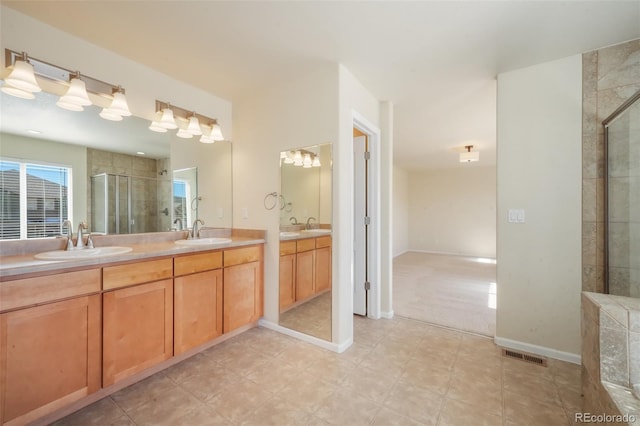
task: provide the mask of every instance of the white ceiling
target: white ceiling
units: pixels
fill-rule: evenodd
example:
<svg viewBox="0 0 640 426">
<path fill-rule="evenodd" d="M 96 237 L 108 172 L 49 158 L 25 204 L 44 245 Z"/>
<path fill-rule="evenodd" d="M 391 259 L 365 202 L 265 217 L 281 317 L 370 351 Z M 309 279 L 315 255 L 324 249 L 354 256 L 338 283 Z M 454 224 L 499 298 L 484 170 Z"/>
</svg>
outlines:
<svg viewBox="0 0 640 426">
<path fill-rule="evenodd" d="M 496 128 L 496 77 L 498 73 L 576 54 L 640 37 L 640 0 L 583 2 L 524 1 L 440 1 L 295 1 L 291 2 L 199 1 L 98 1 L 86 2 L 44 1 L 1 1 L 6 5 L 51 25 L 234 102 L 266 85 L 281 81 L 314 68 L 318 63 L 341 62 L 379 99 L 391 101 L 395 104 L 394 132 L 394 162 L 407 170 L 458 167 L 457 154 L 469 142 L 481 151 L 479 166 L 495 164 Z"/>
</svg>

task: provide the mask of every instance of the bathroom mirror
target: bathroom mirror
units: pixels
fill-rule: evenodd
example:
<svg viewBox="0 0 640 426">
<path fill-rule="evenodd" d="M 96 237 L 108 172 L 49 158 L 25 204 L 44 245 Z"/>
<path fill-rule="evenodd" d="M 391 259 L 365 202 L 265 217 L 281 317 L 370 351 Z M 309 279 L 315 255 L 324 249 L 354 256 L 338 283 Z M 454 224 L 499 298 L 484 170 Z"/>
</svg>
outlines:
<svg viewBox="0 0 640 426">
<path fill-rule="evenodd" d="M 175 229 L 182 229 L 192 223 L 198 216 L 198 200 L 197 173 L 197 168 L 193 167 L 192 168 L 182 169 L 173 171 L 173 187 L 172 222 L 175 225 L 179 224 Z"/>
<path fill-rule="evenodd" d="M 141 202 L 149 212 L 158 216 L 151 227 L 134 218 L 121 221 L 119 229 L 123 231 L 133 222 L 131 233 L 168 231 L 172 225 L 172 169 L 198 168 L 210 172 L 201 178 L 201 183 L 207 186 L 207 200 L 199 205 L 198 215 L 212 218 L 206 225 L 232 227 L 231 204 L 232 200 L 231 147 L 230 142 L 201 143 L 196 139 L 178 139 L 174 132 L 158 133 L 150 131 L 148 120 L 137 117 L 126 117 L 117 123 L 99 117 L 100 107 L 90 106 L 79 112 L 66 111 L 56 106 L 57 96 L 44 92 L 37 93 L 35 99 L 27 100 L 0 93 L 0 132 L 2 140 L 1 156 L 24 161 L 45 162 L 73 166 L 73 222 L 88 220 L 90 228 L 101 231 L 91 225 L 95 214 L 92 197 L 92 177 L 102 174 L 118 176 L 119 197 L 123 197 L 127 189 L 134 200 L 141 190 L 158 193 L 154 202 L 143 196 Z M 104 211 L 97 215 L 104 219 Z M 217 180 L 207 182 L 206 178 Z"/>
<path fill-rule="evenodd" d="M 281 188 L 280 217 L 280 280 L 279 293 L 280 306 L 279 325 L 313 336 L 331 341 L 331 322 L 332 306 L 331 302 L 332 248 L 331 224 L 332 176 L 331 143 L 289 150 L 280 153 Z"/>
</svg>

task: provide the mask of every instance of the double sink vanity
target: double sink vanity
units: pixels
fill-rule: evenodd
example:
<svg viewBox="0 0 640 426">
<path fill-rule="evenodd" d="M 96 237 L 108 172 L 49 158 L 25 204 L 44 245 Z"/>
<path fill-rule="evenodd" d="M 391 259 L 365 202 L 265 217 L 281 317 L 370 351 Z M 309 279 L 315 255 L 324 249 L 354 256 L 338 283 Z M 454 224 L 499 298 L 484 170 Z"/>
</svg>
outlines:
<svg viewBox="0 0 640 426">
<path fill-rule="evenodd" d="M 201 238 L 187 240 L 185 232 L 93 236 L 94 248 L 64 250 L 62 239 L 1 242 L 0 296 L 0 425 L 11 425 L 50 422 L 256 325 L 263 312 L 263 293 L 264 231 L 229 229 L 203 229 Z"/>
</svg>

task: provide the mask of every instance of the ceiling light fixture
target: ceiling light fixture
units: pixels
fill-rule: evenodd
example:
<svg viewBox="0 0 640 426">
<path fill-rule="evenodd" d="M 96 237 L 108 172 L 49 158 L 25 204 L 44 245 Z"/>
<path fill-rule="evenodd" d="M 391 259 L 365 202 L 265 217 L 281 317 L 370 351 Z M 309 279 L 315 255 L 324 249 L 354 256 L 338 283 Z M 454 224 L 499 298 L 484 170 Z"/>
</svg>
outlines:
<svg viewBox="0 0 640 426">
<path fill-rule="evenodd" d="M 466 152 L 459 153 L 459 161 L 462 163 L 467 163 L 479 161 L 479 151 L 470 151 L 473 147 L 473 145 L 467 145 L 465 146 Z"/>
<path fill-rule="evenodd" d="M 156 100 L 156 115 L 149 128 L 150 130 L 162 132 L 160 129 L 174 129 L 178 128 L 177 136 L 183 138 L 191 138 L 194 136 L 201 136 L 199 140 L 203 143 L 211 143 L 224 140 L 220 127 L 217 120 L 180 107 L 178 107 L 166 102 Z M 207 126 L 203 123 L 209 123 Z"/>
<path fill-rule="evenodd" d="M 122 87 L 110 84 L 84 75 L 80 76 L 80 72 L 71 70 L 28 56 L 25 52 L 19 53 L 10 49 L 5 49 L 5 64 L 12 69 L 10 73 L 5 79 L 1 90 L 8 94 L 28 99 L 36 98 L 34 93 L 42 91 L 36 77 L 44 79 L 66 88 L 65 93 L 58 101 L 57 105 L 65 109 L 76 111 L 81 111 L 93 103 L 89 97 L 89 93 L 97 95 L 98 103 L 103 99 L 111 100 L 109 106 L 105 107 L 100 114 L 103 118 L 120 121 L 122 117 L 131 115 L 124 95 L 124 91 Z M 58 89 L 49 89 L 52 93 L 59 94 Z M 49 85 L 44 88 L 53 86 Z"/>
</svg>

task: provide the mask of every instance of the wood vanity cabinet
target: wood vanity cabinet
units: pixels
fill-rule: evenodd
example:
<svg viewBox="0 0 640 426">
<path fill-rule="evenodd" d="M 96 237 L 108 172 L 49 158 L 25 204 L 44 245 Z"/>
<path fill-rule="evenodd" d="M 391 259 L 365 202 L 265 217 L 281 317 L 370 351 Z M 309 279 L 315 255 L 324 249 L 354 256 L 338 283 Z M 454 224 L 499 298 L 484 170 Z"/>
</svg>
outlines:
<svg viewBox="0 0 640 426">
<path fill-rule="evenodd" d="M 174 355 L 180 354 L 220 336 L 223 332 L 223 290 L 222 251 L 218 251 L 178 257 L 174 258 Z"/>
<path fill-rule="evenodd" d="M 317 237 L 316 240 L 315 276 L 315 292 L 320 293 L 325 291 L 331 289 L 332 270 L 331 253 L 331 237 L 329 236 Z"/>
<path fill-rule="evenodd" d="M 157 260 L 103 267 L 103 288 L 115 290 L 103 292 L 103 387 L 109 386 L 123 379 L 168 359 L 173 356 L 173 259 L 167 258 Z"/>
<path fill-rule="evenodd" d="M 296 243 L 295 239 L 290 241 L 282 241 L 280 244 L 279 279 L 279 303 L 280 311 L 285 309 L 295 302 L 296 268 Z"/>
<path fill-rule="evenodd" d="M 223 332 L 226 333 L 240 327 L 257 321 L 263 314 L 263 245 L 255 245 L 246 247 L 224 250 L 223 255 L 224 274 L 223 281 Z"/>
<path fill-rule="evenodd" d="M 101 381 L 101 316 L 100 289 L 100 269 L 94 269 L 34 278 L 22 279 L 2 283 L 3 309 L 9 306 L 16 309 L 0 314 L 0 424 L 26 424 L 82 398 L 100 389 Z M 49 301 L 64 298 L 64 300 L 33 306 L 35 299 L 48 297 Z M 39 288 L 49 288 L 48 294 L 37 293 Z M 95 292 L 90 295 L 75 296 L 86 292 Z"/>
<path fill-rule="evenodd" d="M 302 240 L 298 240 L 297 256 L 296 263 L 296 301 L 307 299 L 315 294 L 315 239 L 306 239 Z"/>
</svg>

